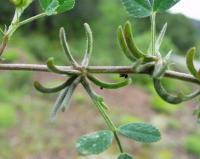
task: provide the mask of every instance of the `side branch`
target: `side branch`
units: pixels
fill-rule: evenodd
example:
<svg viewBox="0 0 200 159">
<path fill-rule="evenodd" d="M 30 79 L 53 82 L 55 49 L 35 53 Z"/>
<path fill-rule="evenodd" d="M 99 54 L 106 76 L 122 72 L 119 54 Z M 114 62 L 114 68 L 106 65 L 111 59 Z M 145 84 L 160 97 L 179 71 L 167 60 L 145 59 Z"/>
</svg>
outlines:
<svg viewBox="0 0 200 159">
<path fill-rule="evenodd" d="M 154 68 L 153 66 L 150 68 L 144 69 L 144 71 L 138 72 L 136 70 L 129 66 L 90 66 L 86 68 L 89 73 L 102 74 L 144 74 L 151 75 Z M 27 71 L 46 72 L 50 72 L 47 67 L 46 65 L 38 64 L 0 64 L 0 70 L 20 71 Z M 168 70 L 165 74 L 165 77 L 176 79 L 184 81 L 189 82 L 196 84 L 200 84 L 200 82 L 191 75 L 189 74 L 172 71 Z M 69 66 L 58 66 L 58 68 L 63 70 L 67 72 L 68 70 L 70 73 L 79 74 L 81 73 L 81 68 L 74 69 L 73 67 Z"/>
</svg>

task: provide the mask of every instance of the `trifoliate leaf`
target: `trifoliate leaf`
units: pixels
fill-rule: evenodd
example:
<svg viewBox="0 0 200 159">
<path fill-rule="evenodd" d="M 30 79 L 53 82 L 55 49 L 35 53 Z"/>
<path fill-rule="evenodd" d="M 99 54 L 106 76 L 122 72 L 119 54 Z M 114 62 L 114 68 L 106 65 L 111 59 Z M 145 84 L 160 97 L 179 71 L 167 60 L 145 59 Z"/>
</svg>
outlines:
<svg viewBox="0 0 200 159">
<path fill-rule="evenodd" d="M 76 0 L 40 0 L 40 4 L 42 8 L 46 13 L 46 14 L 50 16 L 51 15 L 65 12 L 66 11 L 70 10 L 74 7 L 75 1 Z"/>
<path fill-rule="evenodd" d="M 121 0 L 126 9 L 130 15 L 135 17 L 137 18 L 141 18 L 150 16 L 153 12 L 160 12 L 165 11 L 169 9 L 181 0 Z"/>
</svg>

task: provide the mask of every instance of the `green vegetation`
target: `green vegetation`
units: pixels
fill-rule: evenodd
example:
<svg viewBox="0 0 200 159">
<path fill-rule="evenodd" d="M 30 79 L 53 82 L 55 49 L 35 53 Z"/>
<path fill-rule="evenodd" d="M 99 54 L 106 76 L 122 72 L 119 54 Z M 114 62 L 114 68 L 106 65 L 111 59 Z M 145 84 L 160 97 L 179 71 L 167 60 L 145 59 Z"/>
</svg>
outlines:
<svg viewBox="0 0 200 159">
<path fill-rule="evenodd" d="M 0 128 L 1 130 L 6 128 L 10 128 L 12 127 L 16 124 L 17 120 L 17 115 L 15 110 L 16 109 L 12 107 L 2 103 L 0 107 Z"/>
<path fill-rule="evenodd" d="M 184 145 L 184 146 L 186 150 L 194 155 L 199 157 L 200 155 L 200 141 L 199 143 L 200 134 L 198 133 L 196 134 L 189 135 L 185 140 Z"/>
<path fill-rule="evenodd" d="M 49 18 L 39 20 L 22 28 L 11 41 L 10 45 L 3 56 L 6 62 L 13 63 L 18 62 L 43 63 L 50 57 L 56 57 L 55 61 L 59 64 L 69 65 L 69 61 L 65 61 L 62 51 L 59 45 L 58 29 L 61 25 L 65 27 L 67 31 L 67 38 L 70 42 L 71 50 L 75 58 L 79 62 L 84 55 L 83 49 L 85 49 L 85 35 L 82 28 L 85 21 L 90 22 L 94 34 L 95 44 L 95 51 L 92 56 L 91 65 L 126 65 L 130 63 L 120 51 L 117 45 L 117 41 L 112 40 L 117 38 L 116 28 L 128 19 L 133 23 L 135 44 L 146 54 L 151 40 L 149 17 L 141 20 L 129 18 L 119 1 L 113 0 L 85 0 L 83 5 L 79 0 L 73 11 Z M 59 118 L 57 123 L 49 125 L 47 121 L 50 110 L 49 106 L 54 100 L 54 95 L 50 96 L 38 94 L 32 88 L 32 79 L 39 79 L 47 85 L 51 85 L 52 83 L 47 81 L 50 79 L 54 80 L 54 76 L 44 74 L 18 73 L 14 72 L 10 73 L 1 72 L 0 87 L 0 157 L 11 159 L 13 158 L 26 158 L 32 156 L 43 156 L 51 158 L 55 158 L 59 155 L 65 154 L 66 150 L 75 150 L 72 144 L 78 135 L 89 130 L 94 130 L 94 128 L 89 128 L 88 123 L 96 121 L 100 123 L 96 129 L 106 129 L 91 107 L 86 109 L 73 107 L 73 115 L 65 114 Z M 143 101 L 145 106 L 137 109 L 138 115 L 127 115 L 117 114 L 117 118 L 119 124 L 128 124 L 123 127 L 119 127 L 118 133 L 138 141 L 147 142 L 152 142 L 157 141 L 160 137 L 160 133 L 153 127 L 140 123 L 144 121 L 151 120 L 146 113 L 152 114 L 156 112 L 163 113 L 169 118 L 176 118 L 173 120 L 169 120 L 168 123 L 167 131 L 173 131 L 177 129 L 186 133 L 192 131 L 188 128 L 183 130 L 181 126 L 183 124 L 175 114 L 180 112 L 188 115 L 187 112 L 181 112 L 180 108 L 184 109 L 183 105 L 175 106 L 167 103 L 159 97 L 153 90 L 151 78 L 136 76 L 131 77 L 134 84 L 139 82 L 142 95 L 149 94 L 150 98 L 149 102 Z M 157 33 L 161 30 L 164 22 L 163 19 L 168 20 L 168 27 L 167 34 L 160 49 L 161 54 L 165 56 L 170 49 L 173 49 L 173 53 L 182 54 L 192 45 L 200 43 L 198 36 L 199 33 L 191 20 L 181 15 L 172 15 L 169 13 L 163 13 L 157 17 Z M 80 146 L 79 151 L 83 154 L 97 154 L 105 150 L 110 147 L 113 139 L 112 133 L 110 130 L 105 137 L 106 145 L 97 149 L 91 149 L 91 145 L 97 142 L 93 140 L 93 136 L 87 136 L 91 141 Z M 200 153 L 198 141 L 199 134 L 195 134 L 185 138 L 184 146 L 187 151 L 199 157 Z M 1 14 L 5 16 L 0 16 L 1 24 L 8 24 L 8 17 L 12 16 L 11 12 L 13 7 L 6 1 L 0 6 Z M 158 159 L 172 159 L 173 155 L 173 149 L 154 152 L 154 148 L 148 147 L 148 151 L 156 153 L 153 158 Z M 164 80 L 163 82 L 167 89 L 177 92 L 177 90 L 174 86 L 181 88 L 190 93 L 191 87 L 187 85 Z M 82 92 L 74 95 L 75 105 L 90 105 L 84 93 Z M 36 1 L 35 1 L 32 8 L 27 9 L 27 16 L 41 12 Z M 48 11 L 49 5 L 43 4 L 43 9 L 50 15 L 54 13 L 51 11 L 62 12 L 57 5 Z M 99 98 L 95 100 L 97 107 L 104 107 L 104 112 L 107 108 L 104 102 Z M 117 159 L 132 158 L 131 155 L 123 153 Z M 122 79 L 117 76 L 109 76 L 111 80 L 118 81 Z M 143 132 L 148 133 L 154 131 L 153 136 L 143 136 Z M 141 152 L 132 152 L 132 148 L 128 148 L 131 153 L 135 153 L 136 157 Z M 17 134 L 7 133 L 3 133 L 8 130 L 12 130 Z M 146 109 L 150 105 L 155 112 L 152 112 Z M 53 84 L 57 85 L 62 80 L 58 79 Z M 67 118 L 68 117 L 73 120 L 71 126 Z M 106 91 L 105 95 L 107 100 L 110 94 Z M 137 127 L 144 127 L 139 132 Z M 138 110 L 144 109 L 145 114 Z M 66 146 L 67 139 L 71 142 Z M 80 120 L 88 122 L 84 122 L 77 124 Z M 126 94 L 130 95 L 127 87 Z M 109 102 L 116 102 L 114 98 Z M 13 150 L 13 141 L 16 148 Z M 158 143 L 159 146 L 168 146 Z M 76 155 L 70 153 L 69 157 Z M 123 99 L 124 93 L 119 98 Z M 111 149 L 111 153 L 116 150 Z M 139 133 L 134 134 L 135 130 Z M 139 100 L 134 98 L 131 100 Z M 140 118 L 134 116 L 142 116 Z M 72 137 L 75 133 L 76 137 Z M 168 137 L 171 137 L 169 132 Z M 112 12 L 116 14 L 109 14 Z M 97 141 L 101 144 L 101 141 Z"/>
</svg>

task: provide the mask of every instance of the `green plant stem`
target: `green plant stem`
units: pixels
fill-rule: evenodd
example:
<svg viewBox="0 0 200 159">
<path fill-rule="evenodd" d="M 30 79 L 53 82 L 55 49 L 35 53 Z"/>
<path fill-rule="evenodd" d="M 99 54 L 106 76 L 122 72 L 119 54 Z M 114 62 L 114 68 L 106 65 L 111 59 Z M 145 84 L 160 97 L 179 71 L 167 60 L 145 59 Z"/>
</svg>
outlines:
<svg viewBox="0 0 200 159">
<path fill-rule="evenodd" d="M 9 24 L 8 30 L 6 30 L 3 37 L 1 46 L 0 47 L 0 56 L 2 55 L 5 49 L 10 38 L 15 31 L 18 27 L 19 21 L 20 15 L 21 17 L 22 11 L 20 9 L 16 9 L 12 20 L 10 26 Z"/>
<path fill-rule="evenodd" d="M 156 55 L 155 49 L 156 47 L 155 48 L 156 36 L 156 14 L 154 11 L 151 16 L 151 50 L 152 48 L 151 52 L 152 50 L 152 55 Z"/>
<path fill-rule="evenodd" d="M 2 43 L 0 47 L 0 56 L 1 56 L 6 48 L 7 44 L 9 40 L 13 34 L 19 27 L 23 25 L 31 22 L 35 20 L 43 17 L 47 15 L 44 13 L 42 13 L 32 17 L 20 22 L 20 18 L 23 12 L 23 10 L 22 9 L 18 9 L 18 7 L 15 11 L 14 16 L 10 25 L 8 28 L 8 29 L 4 34 L 2 41 Z"/>
<path fill-rule="evenodd" d="M 118 146 L 121 153 L 123 153 L 123 149 L 119 138 L 117 134 L 117 129 L 113 122 L 110 118 L 108 114 L 107 114 L 103 108 L 104 107 L 101 107 L 97 105 L 97 107 L 99 111 L 109 127 L 113 132 Z"/>
<path fill-rule="evenodd" d="M 145 68 L 140 72 L 138 72 L 130 66 L 90 66 L 85 69 L 90 73 L 97 74 L 141 74 L 152 75 L 152 72 L 154 68 L 154 66 L 149 67 Z M 48 69 L 46 65 L 32 64 L 1 64 L 0 62 L 0 70 L 15 71 L 29 71 L 34 72 L 32 71 L 39 72 L 50 72 Z M 200 81 L 193 77 L 192 75 L 184 73 L 168 70 L 167 70 L 164 75 L 166 77 L 179 80 L 196 84 L 200 85 Z M 74 69 L 73 67 L 69 66 L 56 66 L 60 69 L 65 70 L 63 71 L 68 71 L 71 73 L 78 74 L 76 75 L 81 74 L 80 68 L 78 68 Z"/>
<path fill-rule="evenodd" d="M 39 14 L 27 19 L 20 22 L 19 25 L 20 26 L 24 25 L 38 19 L 46 16 L 46 13 L 43 13 Z"/>
<path fill-rule="evenodd" d="M 7 45 L 8 41 L 8 36 L 4 36 L 2 40 L 2 42 L 0 48 L 0 58 L 3 53 Z"/>
<path fill-rule="evenodd" d="M 104 119 L 106 123 L 109 128 L 113 133 L 116 140 L 118 146 L 121 153 L 123 153 L 123 149 L 119 138 L 117 134 L 117 128 L 113 122 L 110 118 L 109 116 L 102 105 L 98 103 L 98 98 L 99 98 L 96 93 L 92 90 L 87 80 L 88 79 L 84 79 L 83 78 L 82 83 L 88 93 L 95 104 L 96 107 L 101 115 Z"/>
</svg>

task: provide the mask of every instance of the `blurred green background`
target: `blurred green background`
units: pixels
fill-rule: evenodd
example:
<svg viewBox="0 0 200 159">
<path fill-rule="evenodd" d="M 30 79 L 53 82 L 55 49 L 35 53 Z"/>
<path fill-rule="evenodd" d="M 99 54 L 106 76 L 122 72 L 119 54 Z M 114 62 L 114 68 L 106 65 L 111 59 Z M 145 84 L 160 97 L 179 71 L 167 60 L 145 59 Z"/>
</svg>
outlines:
<svg viewBox="0 0 200 159">
<path fill-rule="evenodd" d="M 44 95 L 35 91 L 32 85 L 34 80 L 38 80 L 49 86 L 56 85 L 63 81 L 65 77 L 60 77 L 47 73 L 38 73 L 16 72 L 1 71 L 0 88 L 0 159 L 81 159 L 75 150 L 75 141 L 81 135 L 101 129 L 106 129 L 105 124 L 86 94 L 81 87 L 75 93 L 71 107 L 69 111 L 65 113 L 59 113 L 57 120 L 52 124 L 48 118 L 57 95 Z M 83 56 L 85 47 L 85 34 L 83 26 L 83 22 L 88 22 L 93 30 L 95 41 L 94 52 L 92 56 L 91 65 L 127 65 L 131 63 L 125 58 L 117 44 L 116 35 L 116 30 L 119 25 L 123 25 L 128 19 L 133 23 L 135 36 L 137 43 L 144 52 L 148 49 L 150 39 L 150 23 L 148 18 L 144 19 L 136 19 L 129 17 L 123 8 L 119 0 L 76 0 L 76 6 L 72 11 L 52 17 L 41 19 L 23 27 L 15 33 L 10 43 L 3 56 L 8 63 L 44 63 L 48 58 L 53 56 L 58 64 L 68 65 L 68 63 L 59 44 L 58 31 L 61 26 L 65 27 L 70 45 L 74 56 L 80 61 Z M 176 106 L 168 104 L 158 97 L 153 88 L 151 80 L 148 76 L 133 75 L 133 85 L 120 90 L 112 91 L 96 89 L 100 94 L 105 95 L 105 99 L 112 111 L 111 116 L 117 125 L 132 122 L 136 122 L 140 121 L 153 123 L 161 129 L 163 136 L 162 140 L 158 143 L 151 145 L 143 145 L 131 142 L 126 139 L 122 140 L 124 147 L 138 159 L 200 159 L 200 130 L 195 118 L 192 113 L 198 103 L 193 102 L 187 103 Z M 173 61 L 178 61 L 174 68 L 182 71 L 186 71 L 183 57 L 191 46 L 200 46 L 200 22 L 189 19 L 180 14 L 173 15 L 169 13 L 164 13 L 157 16 L 157 33 L 161 30 L 163 25 L 168 21 L 168 28 L 166 37 L 162 46 L 162 54 L 165 55 L 170 50 L 174 51 Z M 0 23 L 3 28 L 5 24 L 8 26 L 15 8 L 7 1 L 1 1 L 0 10 Z M 165 79 L 164 83 L 168 89 L 176 92 L 181 90 L 186 93 L 190 92 L 194 86 L 186 83 Z M 117 153 L 117 149 L 114 145 L 110 150 L 100 156 L 84 157 L 87 159 L 107 159 L 114 158 Z M 24 18 L 40 13 L 40 8 L 36 0 L 24 14 Z M 115 81 L 120 78 L 116 75 L 102 77 L 111 81 Z"/>
</svg>

